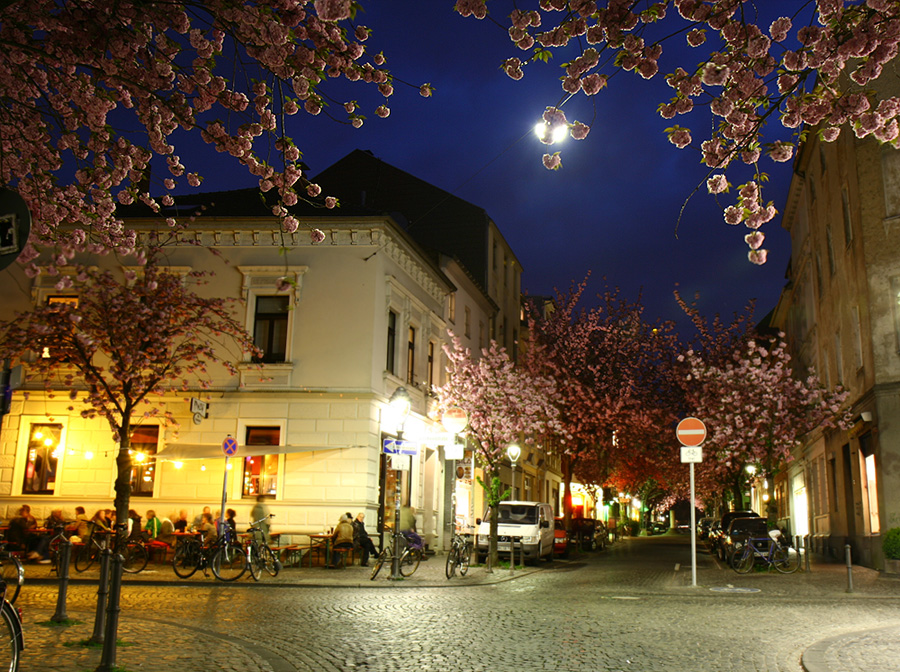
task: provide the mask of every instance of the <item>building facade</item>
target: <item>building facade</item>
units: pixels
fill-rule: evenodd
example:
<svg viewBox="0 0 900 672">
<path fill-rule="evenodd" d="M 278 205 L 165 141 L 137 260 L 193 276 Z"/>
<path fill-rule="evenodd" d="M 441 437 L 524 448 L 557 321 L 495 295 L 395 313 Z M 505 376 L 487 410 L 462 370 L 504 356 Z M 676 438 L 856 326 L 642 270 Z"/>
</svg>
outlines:
<svg viewBox="0 0 900 672">
<path fill-rule="evenodd" d="M 858 139 L 846 129 L 835 143 L 822 143 L 812 131 L 797 156 L 783 226 L 791 233 L 792 253 L 787 284 L 775 313 L 774 324 L 786 332 L 793 352 L 803 367 L 813 367 L 826 387 L 842 386 L 849 390 L 848 404 L 854 423 L 848 431 L 820 429 L 811 433 L 776 486 L 780 515 L 794 534 L 810 534 L 816 550 L 843 558 L 845 544 L 850 544 L 854 561 L 871 567 L 882 568 L 881 534 L 900 524 L 900 278 L 900 151 L 871 139 Z"/>
</svg>

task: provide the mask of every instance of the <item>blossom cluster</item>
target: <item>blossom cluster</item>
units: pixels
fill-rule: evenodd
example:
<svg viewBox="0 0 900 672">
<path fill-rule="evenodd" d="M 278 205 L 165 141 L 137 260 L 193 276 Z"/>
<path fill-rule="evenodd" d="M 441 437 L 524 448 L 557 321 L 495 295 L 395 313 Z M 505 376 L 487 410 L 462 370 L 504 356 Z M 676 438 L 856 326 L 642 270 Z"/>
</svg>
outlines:
<svg viewBox="0 0 900 672">
<path fill-rule="evenodd" d="M 675 95 L 657 108 L 664 119 L 690 113 L 699 101 L 707 105 L 718 122 L 701 146 L 703 162 L 714 170 L 725 171 L 735 159 L 753 165 L 764 154 L 775 161 L 789 161 L 801 136 L 798 132 L 794 142 L 763 142 L 762 134 L 767 120 L 778 119 L 785 128 L 816 127 L 823 141 L 834 141 L 845 125 L 861 138 L 870 136 L 900 147 L 900 98 L 879 92 L 873 85 L 900 48 L 900 3 L 895 0 L 818 0 L 791 16 L 778 17 L 767 26 L 756 26 L 749 18 L 757 14 L 745 0 L 664 0 L 639 4 L 628 0 L 536 0 L 534 10 L 519 2 L 509 17 L 509 36 L 521 52 L 533 49 L 530 58 L 521 56 L 504 61 L 504 69 L 514 80 L 523 78 L 525 64 L 548 60 L 551 49 L 574 48 L 580 55 L 563 64 L 562 87 L 567 94 L 595 95 L 607 82 L 612 70 L 634 71 L 645 79 L 657 75 L 663 42 L 649 39 L 648 27 L 660 21 L 674 22 L 666 35 L 685 35 L 688 46 L 696 48 L 709 43 L 707 37 L 714 34 L 717 46 L 693 68 L 678 67 L 665 78 Z M 487 0 L 460 0 L 456 8 L 463 16 L 487 17 Z M 690 129 L 676 126 L 666 129 L 669 138 L 679 149 L 692 145 Z M 759 235 L 749 235 L 750 260 L 763 264 L 766 256 L 758 251 Z M 758 224 L 757 210 L 741 216 Z M 543 157 L 547 168 L 559 168 L 559 160 L 550 161 Z M 733 224 L 734 211 L 725 216 Z"/>
<path fill-rule="evenodd" d="M 223 0 L 168 2 L 125 0 L 98 0 L 89 3 L 37 0 L 7 3 L 0 28 L 4 48 L 0 54 L 0 135 L 3 145 L 0 179 L 23 196 L 33 216 L 33 236 L 21 260 L 27 264 L 37 257 L 37 245 L 54 245 L 64 261 L 80 250 L 129 252 L 136 242 L 115 213 L 116 204 L 144 203 L 155 211 L 174 202 L 170 194 L 154 199 L 145 180 L 152 157 L 165 157 L 169 175 L 161 181 L 168 192 L 182 180 L 195 187 L 202 177 L 189 170 L 177 151 L 173 134 L 179 129 L 196 132 L 219 151 L 230 155 L 259 178 L 262 189 L 276 189 L 282 205 L 295 203 L 313 188 L 302 174 L 299 149 L 286 133 L 285 119 L 300 112 L 318 115 L 327 104 L 322 88 L 327 79 L 338 78 L 372 84 L 386 100 L 394 92 L 383 54 L 366 55 L 367 28 L 354 24 L 355 4 L 349 0 L 258 0 L 246 3 Z M 363 123 L 354 105 L 347 111 L 349 123 Z M 382 103 L 375 112 L 384 118 L 390 111 Z M 277 162 L 270 162 L 270 148 L 274 145 Z M 423 86 L 421 95 L 430 95 L 430 85 Z M 240 58 L 248 71 L 238 72 Z"/>
</svg>

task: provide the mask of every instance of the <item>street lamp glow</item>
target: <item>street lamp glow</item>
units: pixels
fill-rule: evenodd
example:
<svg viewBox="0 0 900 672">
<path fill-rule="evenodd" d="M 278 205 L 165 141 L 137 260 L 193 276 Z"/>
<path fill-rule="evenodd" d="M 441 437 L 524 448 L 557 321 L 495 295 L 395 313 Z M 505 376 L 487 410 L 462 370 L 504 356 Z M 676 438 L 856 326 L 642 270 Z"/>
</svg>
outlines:
<svg viewBox="0 0 900 672">
<path fill-rule="evenodd" d="M 539 140 L 545 144 L 554 144 L 562 141 L 568 136 L 568 126 L 563 123 L 552 125 L 544 121 L 539 121 L 534 127 L 535 134 Z"/>
<path fill-rule="evenodd" d="M 516 444 L 514 443 L 509 445 L 506 451 L 507 455 L 511 462 L 515 464 L 518 460 L 521 455 L 521 448 Z"/>
</svg>

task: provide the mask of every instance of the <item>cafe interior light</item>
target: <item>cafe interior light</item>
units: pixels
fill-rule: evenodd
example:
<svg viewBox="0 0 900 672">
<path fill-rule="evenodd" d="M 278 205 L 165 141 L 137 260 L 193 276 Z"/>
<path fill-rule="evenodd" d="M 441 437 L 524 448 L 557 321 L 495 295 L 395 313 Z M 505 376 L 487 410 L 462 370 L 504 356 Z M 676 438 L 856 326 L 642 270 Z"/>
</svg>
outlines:
<svg viewBox="0 0 900 672">
<path fill-rule="evenodd" d="M 181 469 L 183 466 L 183 462 L 181 461 L 173 461 L 173 465 L 175 469 Z"/>
<path fill-rule="evenodd" d="M 93 459 L 94 454 L 93 453 L 92 451 L 86 451 L 84 455 L 85 459 L 89 460 Z"/>
</svg>

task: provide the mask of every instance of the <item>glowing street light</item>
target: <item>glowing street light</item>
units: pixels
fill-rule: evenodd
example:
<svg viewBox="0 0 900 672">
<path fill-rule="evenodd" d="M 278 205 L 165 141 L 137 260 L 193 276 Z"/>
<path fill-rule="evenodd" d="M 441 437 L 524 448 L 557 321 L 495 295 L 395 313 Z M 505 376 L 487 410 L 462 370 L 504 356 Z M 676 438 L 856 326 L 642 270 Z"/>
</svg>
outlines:
<svg viewBox="0 0 900 672">
<path fill-rule="evenodd" d="M 568 126 L 562 123 L 553 125 L 545 121 L 540 121 L 534 126 L 534 131 L 539 140 L 543 143 L 548 145 L 563 141 L 568 136 Z"/>
<path fill-rule="evenodd" d="M 516 464 L 522 452 L 520 447 L 515 443 L 509 445 L 506 451 L 507 456 L 510 460 L 512 469 L 512 498 L 515 502 L 516 498 L 515 478 L 516 472 Z"/>
</svg>

